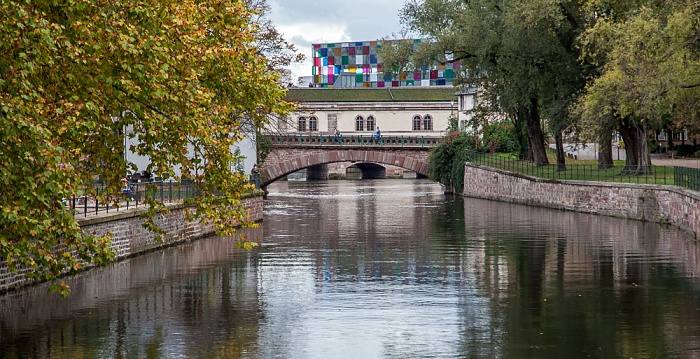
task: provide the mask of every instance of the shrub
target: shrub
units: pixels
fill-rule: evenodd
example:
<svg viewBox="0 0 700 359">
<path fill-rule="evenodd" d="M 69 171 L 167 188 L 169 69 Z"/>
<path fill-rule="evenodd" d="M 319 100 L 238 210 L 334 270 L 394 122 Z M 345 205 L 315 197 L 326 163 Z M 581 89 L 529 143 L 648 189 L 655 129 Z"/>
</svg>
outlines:
<svg viewBox="0 0 700 359">
<path fill-rule="evenodd" d="M 446 136 L 446 141 L 431 150 L 428 163 L 430 178 L 435 181 L 439 182 L 459 193 L 463 190 L 464 163 L 469 160 L 468 152 L 475 149 L 476 145 L 474 141 L 474 137 L 458 131 L 453 131 Z"/>
<path fill-rule="evenodd" d="M 675 148 L 677 152 L 676 153 L 677 156 L 681 157 L 694 156 L 696 152 L 700 149 L 698 146 L 688 145 L 676 145 Z"/>
<path fill-rule="evenodd" d="M 490 151 L 502 153 L 511 153 L 520 151 L 517 139 L 515 126 L 509 121 L 501 121 L 501 122 L 485 125 L 483 131 L 483 143 L 487 148 Z"/>
</svg>

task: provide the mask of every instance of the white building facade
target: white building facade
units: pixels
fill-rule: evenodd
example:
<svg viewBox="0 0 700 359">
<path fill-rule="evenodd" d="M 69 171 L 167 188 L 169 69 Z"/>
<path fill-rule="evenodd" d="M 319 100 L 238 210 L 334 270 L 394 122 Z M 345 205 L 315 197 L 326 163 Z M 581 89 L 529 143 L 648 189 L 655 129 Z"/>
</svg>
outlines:
<svg viewBox="0 0 700 359">
<path fill-rule="evenodd" d="M 481 133 L 480 129 L 476 129 L 472 128 L 473 125 L 472 120 L 475 116 L 476 102 L 476 87 L 465 87 L 456 92 L 458 111 L 458 121 L 460 130 L 467 132 L 472 132 Z"/>
<path fill-rule="evenodd" d="M 287 100 L 298 102 L 299 108 L 287 117 L 276 120 L 271 126 L 272 131 L 289 134 L 333 134 L 337 128 L 344 136 L 370 136 L 378 127 L 383 136 L 445 136 L 450 116 L 457 116 L 457 99 L 455 88 L 451 87 L 423 87 L 383 89 L 364 88 L 352 89 L 325 89 L 309 88 L 289 89 Z"/>
</svg>

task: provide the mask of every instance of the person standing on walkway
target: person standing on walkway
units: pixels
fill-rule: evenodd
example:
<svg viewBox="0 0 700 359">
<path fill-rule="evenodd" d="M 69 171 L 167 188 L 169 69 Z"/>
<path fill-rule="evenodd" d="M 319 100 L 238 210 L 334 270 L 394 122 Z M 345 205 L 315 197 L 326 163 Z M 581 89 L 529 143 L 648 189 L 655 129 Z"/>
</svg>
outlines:
<svg viewBox="0 0 700 359">
<path fill-rule="evenodd" d="M 256 189 L 259 189 L 260 187 L 260 172 L 258 167 L 255 163 L 251 171 L 251 179 L 252 181 L 255 185 Z"/>
</svg>

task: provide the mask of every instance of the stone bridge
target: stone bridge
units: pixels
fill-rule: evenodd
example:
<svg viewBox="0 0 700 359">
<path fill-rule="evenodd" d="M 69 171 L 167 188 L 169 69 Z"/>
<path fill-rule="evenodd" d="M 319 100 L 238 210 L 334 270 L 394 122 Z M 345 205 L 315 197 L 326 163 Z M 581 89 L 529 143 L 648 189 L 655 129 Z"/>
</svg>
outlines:
<svg viewBox="0 0 700 359">
<path fill-rule="evenodd" d="M 360 167 L 365 164 L 372 164 L 394 166 L 413 171 L 418 175 L 428 176 L 428 155 L 431 148 L 437 145 L 442 141 L 442 137 L 406 136 L 384 136 L 378 142 L 372 141 L 371 137 L 353 136 L 337 137 L 325 135 L 283 135 L 281 136 L 267 136 L 271 140 L 272 150 L 260 166 L 261 174 L 261 187 L 264 188 L 271 183 L 289 174 L 299 170 L 339 162 L 350 162 Z"/>
</svg>

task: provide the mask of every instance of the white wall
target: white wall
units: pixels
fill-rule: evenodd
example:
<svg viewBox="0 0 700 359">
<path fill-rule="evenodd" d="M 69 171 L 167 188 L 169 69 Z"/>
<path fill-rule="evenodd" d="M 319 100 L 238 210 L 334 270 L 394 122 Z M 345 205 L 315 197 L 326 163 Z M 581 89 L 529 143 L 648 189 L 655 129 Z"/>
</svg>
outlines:
<svg viewBox="0 0 700 359">
<path fill-rule="evenodd" d="M 130 148 L 139 144 L 139 139 L 138 135 L 134 133 L 132 128 L 128 127 L 125 131 L 124 138 L 124 155 L 128 164 L 136 164 L 138 171 L 145 170 L 150 163 L 150 158 L 147 156 L 142 156 L 133 152 Z M 257 156 L 255 136 L 255 132 L 253 130 L 252 133 L 246 133 L 246 137 L 244 138 L 231 148 L 232 154 L 237 147 L 244 158 L 243 163 L 243 169 L 244 173 L 249 173 L 253 166 L 257 161 Z M 188 157 L 193 158 L 194 150 L 192 146 L 188 144 Z M 175 175 L 179 177 L 181 175 L 180 166 L 176 166 L 174 170 Z M 155 176 L 163 177 L 161 174 L 154 173 Z M 134 173 L 130 170 L 128 174 Z"/>
<path fill-rule="evenodd" d="M 428 135 L 432 136 L 445 134 L 450 114 L 457 109 L 452 107 L 449 102 L 419 103 L 387 103 L 334 104 L 322 103 L 306 103 L 288 117 L 286 129 L 277 128 L 284 133 L 297 133 L 297 118 L 303 116 L 307 118 L 307 129 L 308 131 L 308 117 L 313 116 L 318 117 L 318 131 L 313 133 L 331 134 L 334 128 L 329 128 L 329 115 L 336 115 L 338 128 L 344 135 L 370 135 L 374 131 L 355 131 L 355 120 L 358 115 L 362 116 L 365 120 L 371 115 L 375 120 L 375 126 L 379 126 L 383 135 L 388 136 L 404 135 L 411 136 Z M 433 126 L 433 131 L 413 131 L 413 117 L 418 114 L 422 117 L 429 114 L 432 118 Z M 302 133 L 311 133 L 307 131 Z"/>
<path fill-rule="evenodd" d="M 124 145 L 125 143 L 124 155 L 128 165 L 132 164 L 132 163 L 136 165 L 138 171 L 145 170 L 150 162 L 150 158 L 146 156 L 142 156 L 135 153 L 130 150 L 131 146 L 136 147 L 140 143 L 138 135 L 133 133 L 133 129 L 129 126 L 125 132 L 124 137 Z M 127 175 L 134 173 L 129 169 Z"/>
<path fill-rule="evenodd" d="M 257 163 L 257 155 L 255 133 L 252 133 L 240 141 L 235 147 L 239 148 L 241 153 L 244 157 L 244 170 L 246 174 L 249 174 L 253 166 L 253 165 Z"/>
<path fill-rule="evenodd" d="M 458 114 L 458 118 L 460 129 L 469 132 L 474 130 L 466 127 L 469 123 L 474 114 L 471 112 L 475 107 L 475 99 L 474 94 L 470 94 L 460 93 L 458 96 L 458 106 L 459 110 Z"/>
</svg>

